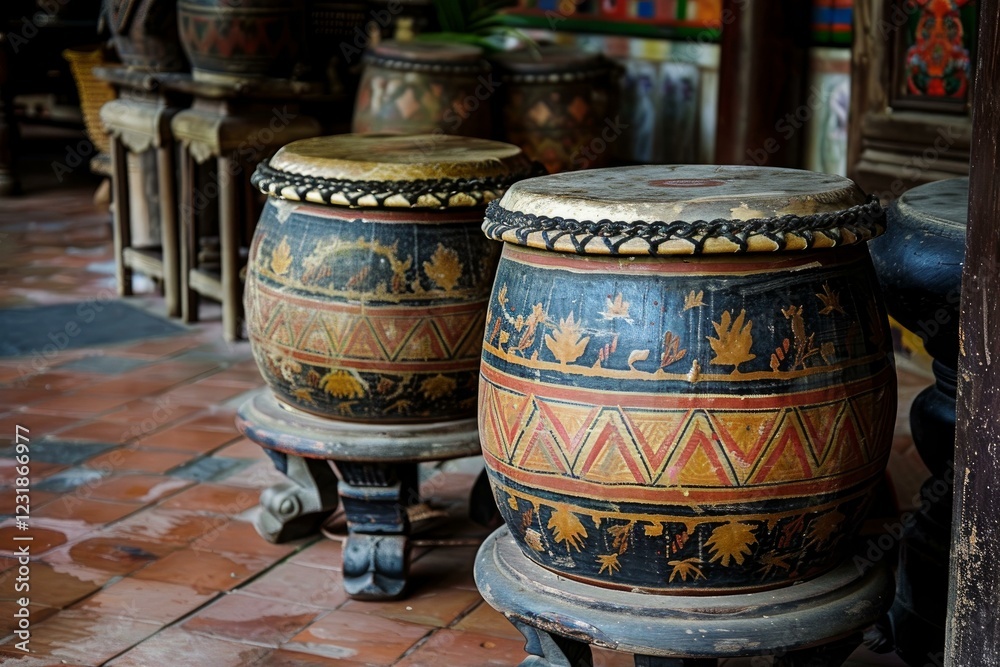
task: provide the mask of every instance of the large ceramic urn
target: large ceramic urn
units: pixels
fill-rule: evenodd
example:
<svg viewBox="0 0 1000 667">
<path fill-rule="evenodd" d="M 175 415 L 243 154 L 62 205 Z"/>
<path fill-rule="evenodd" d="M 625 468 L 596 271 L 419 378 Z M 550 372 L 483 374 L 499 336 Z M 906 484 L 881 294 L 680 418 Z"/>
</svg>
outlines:
<svg viewBox="0 0 1000 667">
<path fill-rule="evenodd" d="M 611 162 L 611 146 L 626 129 L 615 113 L 618 67 L 605 57 L 562 46 L 544 45 L 535 50 L 525 49 L 494 54 L 490 61 L 501 83 L 498 99 L 500 110 L 498 138 L 520 146 L 531 159 L 541 162 L 550 173 L 608 166 Z"/>
<path fill-rule="evenodd" d="M 465 44 L 422 42 L 400 42 L 388 40 L 370 49 L 364 56 L 364 67 L 356 99 L 351 130 L 360 133 L 375 132 L 405 134 L 429 133 L 487 138 L 493 135 L 491 100 L 500 84 L 490 73 L 490 66 L 483 58 L 483 52 L 479 47 Z"/>
<path fill-rule="evenodd" d="M 249 79 L 290 77 L 301 52 L 304 33 L 304 0 L 178 0 L 177 8 L 180 39 L 192 67 L 193 74 L 197 80 L 222 82 Z"/>
<path fill-rule="evenodd" d="M 475 413 L 480 351 L 486 307 L 500 246 L 480 233 L 485 204 L 500 196 L 513 181 L 528 176 L 532 166 L 517 147 L 497 142 L 457 137 L 342 135 L 292 142 L 259 166 L 251 181 L 269 197 L 251 245 L 245 295 L 246 320 L 252 350 L 265 380 L 282 401 L 305 411 L 341 420 L 438 421 L 471 417 Z"/>
<path fill-rule="evenodd" d="M 795 170 L 705 166 L 646 166 L 567 173 L 521 181 L 487 209 L 484 231 L 504 244 L 486 322 L 479 396 L 479 429 L 494 496 L 512 535 L 527 557 L 561 575 L 599 586 L 653 593 L 716 593 L 757 591 L 791 584 L 827 572 L 845 558 L 885 468 L 895 419 L 896 388 L 889 332 L 866 241 L 884 231 L 884 209 L 845 178 Z"/>
</svg>

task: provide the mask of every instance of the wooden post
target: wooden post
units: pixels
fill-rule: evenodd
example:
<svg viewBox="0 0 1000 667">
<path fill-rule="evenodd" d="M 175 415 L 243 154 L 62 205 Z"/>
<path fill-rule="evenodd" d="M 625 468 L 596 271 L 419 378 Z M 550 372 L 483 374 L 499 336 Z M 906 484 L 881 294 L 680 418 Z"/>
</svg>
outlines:
<svg viewBox="0 0 1000 667">
<path fill-rule="evenodd" d="M 808 39 L 811 32 L 811 3 L 794 0 L 724 0 L 721 49 L 716 158 L 717 164 L 741 164 L 778 167 L 799 167 L 801 160 L 806 114 L 818 113 L 819 108 L 808 108 L 806 89 Z"/>
<path fill-rule="evenodd" d="M 1000 543 L 1000 515 L 996 508 L 1000 484 L 1000 282 L 1000 116 L 996 115 L 1000 99 L 1000 0 L 980 0 L 978 64 L 973 102 L 973 137 L 971 151 L 970 200 L 961 312 L 955 467 L 955 504 L 945 666 L 950 667 L 995 667 L 1000 664 L 1000 573 L 995 560 Z"/>
</svg>

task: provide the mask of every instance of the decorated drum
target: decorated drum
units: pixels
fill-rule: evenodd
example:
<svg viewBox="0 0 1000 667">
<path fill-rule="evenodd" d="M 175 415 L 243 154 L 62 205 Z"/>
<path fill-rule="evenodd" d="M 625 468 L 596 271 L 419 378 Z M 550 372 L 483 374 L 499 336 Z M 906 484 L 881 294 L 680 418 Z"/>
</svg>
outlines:
<svg viewBox="0 0 1000 667">
<path fill-rule="evenodd" d="M 522 181 L 488 207 L 483 229 L 490 238 L 505 241 L 487 316 L 479 392 L 479 429 L 495 498 L 512 535 L 529 558 L 562 575 L 599 586 L 655 593 L 716 593 L 756 591 L 786 585 L 821 574 L 840 563 L 855 536 L 887 462 L 895 417 L 896 387 L 886 318 L 865 241 L 884 230 L 884 210 L 847 179 L 797 170 L 702 166 L 644 166 L 558 174 Z"/>
<path fill-rule="evenodd" d="M 600 54 L 591 54 L 564 46 L 544 45 L 536 51 L 526 49 L 495 54 L 489 58 L 500 81 L 499 100 L 502 110 L 500 139 L 519 145 L 531 159 L 541 162 L 550 173 L 607 166 L 610 162 L 611 152 L 607 147 L 623 133 L 623 127 L 613 110 L 618 67 Z"/>
<path fill-rule="evenodd" d="M 492 134 L 491 98 L 500 84 L 491 76 L 489 64 L 483 59 L 483 51 L 474 45 L 425 42 L 399 42 L 388 40 L 369 50 L 364 57 L 364 68 L 355 103 L 352 130 L 359 133 L 377 132 L 407 134 L 429 133 L 489 138 Z"/>
<path fill-rule="evenodd" d="M 502 194 L 513 181 L 530 175 L 531 164 L 516 147 L 498 142 L 457 137 L 342 135 L 293 141 L 257 167 L 251 182 L 269 197 L 254 236 L 248 262 L 245 298 L 247 328 L 253 353 L 264 378 L 280 399 L 302 410 L 342 420 L 439 421 L 474 415 L 481 341 L 487 302 L 500 246 L 482 236 L 480 229 L 485 204 Z"/>
</svg>

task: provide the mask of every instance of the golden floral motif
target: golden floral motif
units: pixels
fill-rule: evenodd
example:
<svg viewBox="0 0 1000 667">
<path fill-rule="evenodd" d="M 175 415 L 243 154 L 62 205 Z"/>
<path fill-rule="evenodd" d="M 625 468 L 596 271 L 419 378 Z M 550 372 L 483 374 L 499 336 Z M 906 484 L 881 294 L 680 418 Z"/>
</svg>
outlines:
<svg viewBox="0 0 1000 667">
<path fill-rule="evenodd" d="M 606 570 L 610 576 L 619 571 L 621 566 L 618 559 L 619 553 L 612 553 L 605 555 L 598 555 L 596 561 L 601 565 L 598 574 L 603 574 Z"/>
<path fill-rule="evenodd" d="M 293 260 L 290 247 L 286 238 L 282 238 L 279 244 L 272 250 L 270 261 L 270 267 L 273 273 L 277 275 L 285 275 L 289 270 L 292 264 Z"/>
<path fill-rule="evenodd" d="M 630 302 L 624 301 L 622 293 L 618 293 L 613 300 L 610 298 L 606 298 L 606 306 L 605 311 L 599 313 L 606 320 L 622 319 L 632 325 L 633 321 L 629 316 Z"/>
<path fill-rule="evenodd" d="M 664 350 L 661 356 L 660 363 L 660 369 L 664 368 L 684 358 L 686 354 L 687 349 L 680 349 L 680 338 L 670 331 L 667 331 L 664 335 Z"/>
<path fill-rule="evenodd" d="M 626 524 L 609 527 L 608 532 L 612 537 L 612 544 L 613 548 L 617 549 L 617 553 L 621 554 L 625 554 L 631 545 L 632 539 L 632 531 L 635 525 L 635 521 L 630 521 Z"/>
<path fill-rule="evenodd" d="M 439 243 L 430 260 L 423 263 L 424 272 L 433 283 L 446 291 L 454 289 L 462 275 L 463 267 L 458 254 L 454 249 L 446 248 L 443 244 Z"/>
<path fill-rule="evenodd" d="M 581 324 L 575 320 L 572 311 L 566 319 L 560 319 L 558 327 L 552 336 L 547 334 L 544 338 L 546 346 L 560 363 L 564 365 L 576 361 L 584 352 L 591 338 L 581 336 Z"/>
<path fill-rule="evenodd" d="M 675 578 L 679 577 L 681 581 L 687 581 L 689 576 L 694 580 L 706 578 L 699 566 L 703 564 L 701 560 L 695 557 L 679 560 L 672 560 L 667 562 L 672 568 L 668 583 L 673 582 Z"/>
<path fill-rule="evenodd" d="M 526 319 L 519 315 L 514 323 L 515 330 L 521 334 L 517 344 L 509 350 L 516 353 L 522 353 L 533 345 L 537 330 L 538 325 L 545 321 L 547 315 L 541 303 L 537 303 L 532 307 L 532 311 Z"/>
<path fill-rule="evenodd" d="M 424 380 L 420 386 L 420 390 L 424 397 L 433 400 L 449 395 L 454 391 L 457 385 L 456 381 L 452 378 L 440 374 Z"/>
<path fill-rule="evenodd" d="M 790 569 L 790 564 L 786 561 L 787 555 L 782 556 L 772 551 L 761 556 L 759 560 L 761 566 L 760 575 L 764 577 L 768 576 L 772 571 L 779 568 L 786 571 Z"/>
<path fill-rule="evenodd" d="M 298 388 L 293 391 L 292 394 L 295 398 L 303 402 L 308 403 L 312 405 L 317 405 L 313 397 L 310 389 L 306 388 Z"/>
<path fill-rule="evenodd" d="M 791 305 L 789 307 L 781 310 L 782 315 L 787 319 L 791 320 L 794 344 L 794 357 L 791 370 L 802 369 L 806 368 L 806 361 L 821 352 L 815 346 L 815 332 L 807 335 L 803 315 L 803 307 Z"/>
<path fill-rule="evenodd" d="M 553 531 L 553 537 L 556 542 L 565 543 L 568 553 L 571 547 L 580 551 L 583 544 L 583 540 L 588 537 L 588 533 L 579 518 L 570 510 L 562 508 L 556 508 L 552 513 L 546 527 Z"/>
<path fill-rule="evenodd" d="M 810 525 L 806 534 L 808 546 L 819 545 L 826 542 L 835 534 L 846 519 L 845 515 L 835 509 L 816 518 Z"/>
<path fill-rule="evenodd" d="M 822 315 L 826 315 L 838 312 L 845 315 L 846 313 L 840 302 L 839 293 L 830 289 L 829 283 L 824 283 L 823 288 L 823 293 L 817 293 L 816 296 L 822 302 L 824 307 L 818 312 Z"/>
<path fill-rule="evenodd" d="M 355 374 L 351 372 L 343 370 L 333 370 L 324 375 L 320 380 L 320 388 L 336 398 L 361 398 L 365 393 L 367 388 L 363 380 Z"/>
<path fill-rule="evenodd" d="M 682 312 L 698 307 L 704 306 L 704 292 L 703 290 L 696 293 L 693 290 L 685 296 L 683 310 Z"/>
<path fill-rule="evenodd" d="M 755 528 L 750 525 L 731 521 L 714 529 L 710 537 L 705 543 L 712 553 L 711 562 L 721 561 L 722 565 L 728 567 L 733 561 L 738 565 L 742 565 L 746 556 L 752 554 L 751 545 L 757 542 L 754 532 Z"/>
<path fill-rule="evenodd" d="M 716 365 L 730 365 L 734 367 L 733 373 L 738 372 L 740 364 L 755 359 L 756 355 L 750 352 L 753 341 L 752 334 L 752 321 L 746 319 L 746 311 L 742 310 L 734 320 L 730 311 L 726 310 L 723 314 L 720 323 L 712 322 L 715 331 L 718 338 L 707 337 L 710 344 L 716 356 L 709 362 Z"/>
</svg>

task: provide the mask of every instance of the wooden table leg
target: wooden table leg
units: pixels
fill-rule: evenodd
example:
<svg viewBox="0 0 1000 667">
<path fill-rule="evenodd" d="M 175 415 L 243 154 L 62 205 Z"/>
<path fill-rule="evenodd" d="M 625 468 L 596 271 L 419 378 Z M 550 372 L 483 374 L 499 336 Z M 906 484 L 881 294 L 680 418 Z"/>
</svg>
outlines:
<svg viewBox="0 0 1000 667">
<path fill-rule="evenodd" d="M 164 292 L 167 314 L 171 317 L 181 316 L 180 291 L 179 236 L 177 214 L 177 189 L 175 171 L 174 147 L 169 145 L 157 147 L 157 170 L 160 195 L 161 238 Z"/>
<path fill-rule="evenodd" d="M 220 248 L 221 256 L 222 308 L 223 334 L 226 341 L 238 340 L 241 336 L 242 320 L 242 285 L 239 277 L 240 261 L 241 220 L 239 214 L 239 187 L 235 174 L 239 172 L 232 158 L 227 156 L 219 156 L 218 161 Z"/>
<path fill-rule="evenodd" d="M 127 151 L 120 138 L 113 135 L 110 138 L 110 148 L 112 164 L 113 210 L 113 222 L 114 250 L 118 291 L 121 296 L 128 296 L 133 295 L 132 270 L 125 265 L 124 250 L 131 245 L 130 213 L 128 179 Z"/>
<path fill-rule="evenodd" d="M 199 295 L 190 288 L 190 275 L 197 265 L 198 235 L 197 214 L 194 210 L 195 178 L 196 167 L 188 148 L 182 145 L 180 161 L 180 215 L 179 228 L 180 232 L 179 283 L 182 321 L 186 323 L 196 322 L 198 318 Z"/>
</svg>

